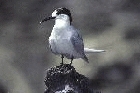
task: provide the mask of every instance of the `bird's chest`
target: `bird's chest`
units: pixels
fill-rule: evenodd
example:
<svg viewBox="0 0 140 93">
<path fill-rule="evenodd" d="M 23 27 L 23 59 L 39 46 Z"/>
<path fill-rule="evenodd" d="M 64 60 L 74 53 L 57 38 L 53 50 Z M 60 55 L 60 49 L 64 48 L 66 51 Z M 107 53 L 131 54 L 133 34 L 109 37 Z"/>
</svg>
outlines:
<svg viewBox="0 0 140 93">
<path fill-rule="evenodd" d="M 52 51 L 56 53 L 63 53 L 71 51 L 67 49 L 71 49 L 72 45 L 70 40 L 71 36 L 71 32 L 69 32 L 66 30 L 60 30 L 62 31 L 59 30 L 55 31 L 57 30 L 54 31 L 56 32 L 52 31 L 50 38 L 49 36 L 49 41 Z"/>
<path fill-rule="evenodd" d="M 52 35 L 49 37 L 50 44 L 52 44 L 52 43 L 57 47 L 61 47 L 62 48 L 66 46 L 70 43 L 70 36 L 65 33 L 61 33 L 61 35 L 59 32 L 58 34 Z"/>
<path fill-rule="evenodd" d="M 49 39 L 55 39 L 59 41 L 63 40 L 64 39 L 70 39 L 72 33 L 68 30 L 70 29 L 63 29 L 65 28 L 58 29 L 54 28 L 52 31 L 51 36 L 50 35 Z"/>
</svg>

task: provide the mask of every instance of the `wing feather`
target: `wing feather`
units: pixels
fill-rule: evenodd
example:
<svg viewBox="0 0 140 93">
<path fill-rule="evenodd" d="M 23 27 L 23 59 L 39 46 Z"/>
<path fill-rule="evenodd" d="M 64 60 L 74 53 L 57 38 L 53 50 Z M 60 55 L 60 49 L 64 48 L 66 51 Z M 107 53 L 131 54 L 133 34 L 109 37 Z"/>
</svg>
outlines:
<svg viewBox="0 0 140 93">
<path fill-rule="evenodd" d="M 78 53 L 82 55 L 84 55 L 84 47 L 83 40 L 81 36 L 78 32 L 77 30 L 74 34 L 73 32 L 73 36 L 72 34 L 70 41 L 71 40 L 72 43 L 74 48 L 77 52 Z"/>
</svg>

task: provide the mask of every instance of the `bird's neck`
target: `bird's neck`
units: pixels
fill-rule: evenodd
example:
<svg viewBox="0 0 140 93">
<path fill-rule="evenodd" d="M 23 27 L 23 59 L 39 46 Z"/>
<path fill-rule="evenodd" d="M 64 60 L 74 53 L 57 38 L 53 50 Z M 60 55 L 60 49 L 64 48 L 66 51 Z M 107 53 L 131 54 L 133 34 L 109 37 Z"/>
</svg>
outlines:
<svg viewBox="0 0 140 93">
<path fill-rule="evenodd" d="M 54 27 L 57 28 L 64 28 L 70 26 L 70 21 L 69 20 L 57 19 L 56 18 Z"/>
</svg>

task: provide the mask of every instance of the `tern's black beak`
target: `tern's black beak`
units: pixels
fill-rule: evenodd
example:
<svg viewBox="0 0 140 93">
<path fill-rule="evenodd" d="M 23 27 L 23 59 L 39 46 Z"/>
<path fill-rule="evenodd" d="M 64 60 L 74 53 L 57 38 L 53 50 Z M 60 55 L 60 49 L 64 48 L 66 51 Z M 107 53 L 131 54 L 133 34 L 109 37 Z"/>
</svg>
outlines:
<svg viewBox="0 0 140 93">
<path fill-rule="evenodd" d="M 54 19 L 56 18 L 54 17 L 50 17 L 52 16 L 48 17 L 42 20 L 40 23 L 42 23 L 49 20 Z"/>
</svg>

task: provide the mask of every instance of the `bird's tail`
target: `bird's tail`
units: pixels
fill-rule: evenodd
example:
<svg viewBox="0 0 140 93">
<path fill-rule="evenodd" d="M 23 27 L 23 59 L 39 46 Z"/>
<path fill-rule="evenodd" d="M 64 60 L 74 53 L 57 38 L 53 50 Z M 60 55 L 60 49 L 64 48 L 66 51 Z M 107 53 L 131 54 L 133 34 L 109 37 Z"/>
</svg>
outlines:
<svg viewBox="0 0 140 93">
<path fill-rule="evenodd" d="M 104 50 L 98 50 L 94 49 L 84 48 L 84 52 L 87 53 L 101 53 L 106 51 Z"/>
<path fill-rule="evenodd" d="M 87 59 L 86 55 L 82 58 L 85 62 L 89 63 L 88 58 Z"/>
</svg>

